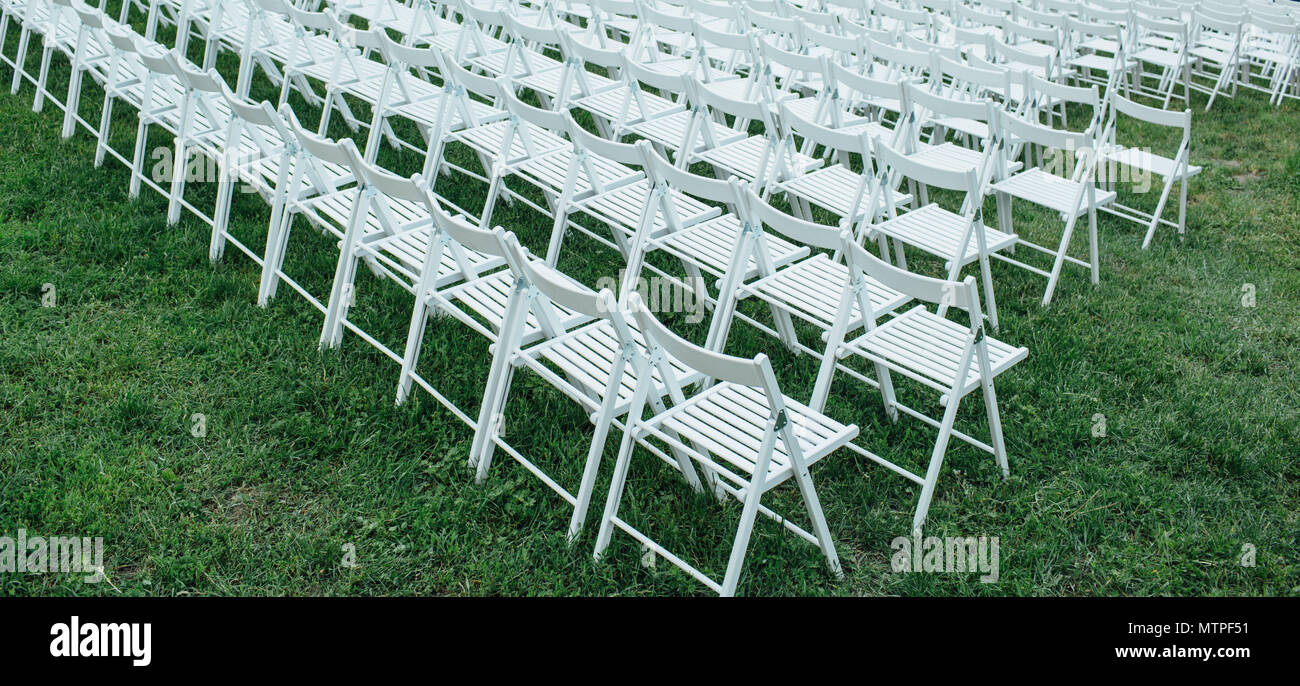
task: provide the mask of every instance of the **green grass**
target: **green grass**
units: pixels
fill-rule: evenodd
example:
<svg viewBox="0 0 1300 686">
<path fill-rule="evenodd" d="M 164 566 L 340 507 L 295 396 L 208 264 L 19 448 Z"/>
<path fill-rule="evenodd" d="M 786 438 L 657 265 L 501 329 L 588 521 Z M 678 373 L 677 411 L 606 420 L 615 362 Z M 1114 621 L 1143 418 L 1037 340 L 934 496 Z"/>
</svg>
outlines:
<svg viewBox="0 0 1300 686">
<path fill-rule="evenodd" d="M 631 539 L 618 534 L 604 564 L 589 555 L 617 440 L 610 441 L 588 529 L 572 548 L 563 539 L 569 512 L 561 500 L 500 452 L 488 482 L 476 486 L 464 461 L 472 432 L 420 391 L 405 407 L 392 406 L 398 367 L 353 335 L 334 353 L 317 352 L 320 314 L 286 288 L 267 310 L 254 306 L 259 269 L 232 248 L 215 267 L 207 262 L 208 227 L 191 217 L 167 227 L 164 199 L 150 191 L 129 202 L 127 170 L 114 162 L 92 169 L 94 143 L 84 130 L 62 143 L 57 108 L 34 114 L 29 84 L 16 96 L 0 94 L 0 514 L 0 534 L 103 536 L 109 584 L 87 585 L 72 575 L 3 575 L 0 595 L 348 594 L 655 595 L 702 594 L 707 590 L 664 562 L 646 570 Z M 1226 595 L 1298 593 L 1300 397 L 1300 110 L 1293 101 L 1276 110 L 1251 91 L 1201 112 L 1205 99 L 1194 96 L 1193 161 L 1206 169 L 1192 184 L 1187 240 L 1162 229 L 1149 251 L 1140 250 L 1141 227 L 1102 215 L 1102 282 L 1094 289 L 1081 269 L 1067 268 L 1052 306 L 1039 307 L 1044 280 L 1004 264 L 994 264 L 1003 340 L 1030 348 L 1029 358 L 997 381 L 1013 476 L 1003 481 L 988 455 L 961 444 L 950 447 L 926 534 L 1000 537 L 1000 581 L 982 585 L 975 574 L 899 574 L 889 571 L 890 540 L 908 531 L 918 490 L 883 469 L 845 452 L 824 460 L 813 472 L 846 571 L 843 582 L 826 575 L 816 550 L 766 520 L 756 530 L 740 589 L 743 594 L 912 595 Z M 671 471 L 639 452 L 622 514 L 719 577 L 740 508 L 693 498 Z M 508 409 L 507 438 L 566 485 L 576 485 L 591 428 L 575 404 L 521 371 Z M 828 413 L 862 428 L 861 444 L 920 471 L 934 435 L 917 421 L 887 422 L 877 392 L 839 377 Z M 419 369 L 445 393 L 474 413 L 490 361 L 485 341 L 450 319 L 431 324 Z M 394 347 L 403 341 L 411 300 L 402 290 L 361 270 L 354 319 Z M 806 399 L 817 364 L 738 322 L 727 350 L 740 356 L 768 352 L 789 395 Z M 299 221 L 286 267 L 319 296 L 327 295 L 336 253 L 331 243 Z M 621 266 L 616 252 L 572 234 L 560 267 L 590 284 Z M 501 206 L 495 218 L 537 251 L 545 248 L 550 220 L 520 206 Z M 239 195 L 231 223 L 238 237 L 260 250 L 269 210 L 256 195 Z M 1017 209 L 1018 230 L 1050 241 L 1055 224 Z M 127 151 L 134 140 L 134 111 L 118 108 L 114 143 Z M 450 195 L 475 208 L 484 188 L 443 179 Z M 973 395 L 958 420 L 982 437 L 982 403 Z M 793 489 L 782 486 L 774 504 L 801 519 Z M 211 207 L 213 184 L 197 184 L 187 196 L 200 207 Z M 385 152 L 384 164 L 409 174 L 419 160 Z M 96 119 L 101 92 L 88 85 L 81 114 Z M 52 91 L 66 87 L 67 64 L 56 59 Z M 934 411 L 934 397 L 904 388 L 915 405 Z M 1256 567 L 1238 564 L 1245 543 L 1257 547 Z M 206 414 L 206 437 L 190 435 L 194 413 Z M 345 544 L 355 545 L 357 567 L 341 566 Z M 1256 306 L 1243 307 L 1243 283 L 1256 286 Z M 41 307 L 45 283 L 54 284 L 57 305 Z M 1106 436 L 1093 436 L 1094 414 L 1106 416 Z"/>
</svg>

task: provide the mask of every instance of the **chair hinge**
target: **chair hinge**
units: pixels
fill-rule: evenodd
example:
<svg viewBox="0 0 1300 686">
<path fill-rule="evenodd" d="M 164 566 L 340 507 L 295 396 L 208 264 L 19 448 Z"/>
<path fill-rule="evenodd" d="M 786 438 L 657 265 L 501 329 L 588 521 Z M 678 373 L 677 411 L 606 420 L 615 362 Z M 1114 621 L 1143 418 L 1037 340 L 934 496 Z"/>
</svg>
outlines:
<svg viewBox="0 0 1300 686">
<path fill-rule="evenodd" d="M 788 424 L 786 411 L 783 408 L 776 416 L 774 428 L 775 431 L 780 431 Z"/>
<path fill-rule="evenodd" d="M 977 344 L 984 339 L 984 327 L 980 326 L 977 330 L 973 343 Z"/>
</svg>

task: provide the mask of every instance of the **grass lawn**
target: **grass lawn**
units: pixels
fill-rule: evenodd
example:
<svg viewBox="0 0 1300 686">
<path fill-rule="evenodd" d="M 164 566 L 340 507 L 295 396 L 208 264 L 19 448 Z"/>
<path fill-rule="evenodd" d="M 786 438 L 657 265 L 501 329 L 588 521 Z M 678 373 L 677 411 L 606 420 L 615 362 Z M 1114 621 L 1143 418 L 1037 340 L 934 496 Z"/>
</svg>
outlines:
<svg viewBox="0 0 1300 686">
<path fill-rule="evenodd" d="M 699 595 L 708 590 L 664 562 L 645 569 L 634 541 L 618 533 L 604 563 L 590 557 L 617 440 L 610 440 L 588 528 L 572 548 L 563 539 L 569 508 L 499 450 L 489 481 L 475 486 L 465 460 L 472 432 L 421 391 L 405 406 L 393 407 L 398 367 L 354 335 L 333 353 L 317 352 L 322 316 L 286 287 L 267 310 L 255 306 L 259 268 L 232 247 L 218 265 L 207 262 L 209 228 L 191 215 L 168 227 L 165 199 L 146 189 L 137 201 L 127 199 L 128 170 L 112 161 L 93 169 L 94 141 L 84 129 L 62 142 L 58 108 L 32 113 L 30 85 L 0 98 L 0 534 L 103 536 L 108 584 L 88 585 L 73 575 L 3 575 L 0 595 L 354 594 L 549 595 Z M 985 585 L 973 574 L 903 574 L 890 571 L 891 539 L 908 532 L 919 489 L 870 462 L 841 451 L 812 470 L 847 574 L 839 583 L 825 573 L 818 551 L 768 521 L 757 527 L 739 592 L 751 595 L 1196 595 L 1297 594 L 1300 585 L 1300 106 L 1271 107 L 1254 91 L 1217 101 L 1209 114 L 1195 95 L 1192 161 L 1206 168 L 1192 183 L 1186 241 L 1162 227 L 1149 251 L 1139 249 L 1144 228 L 1101 214 L 1101 286 L 1092 288 L 1083 269 L 1067 267 L 1052 306 L 1039 307 L 1044 279 L 994 262 L 1002 340 L 1030 348 L 1029 358 L 997 381 L 1013 475 L 1003 481 L 989 455 L 953 442 L 929 517 L 926 535 L 1000 537 L 1000 579 Z M 740 508 L 693 497 L 667 467 L 638 452 L 622 514 L 719 578 Z M 576 405 L 529 373 L 519 373 L 507 412 L 506 437 L 565 485 L 576 486 L 591 427 Z M 876 391 L 839 376 L 827 414 L 859 425 L 862 445 L 923 472 L 934 432 L 914 419 L 889 424 Z M 474 414 L 490 360 L 485 340 L 445 317 L 431 323 L 419 369 L 445 393 Z M 406 292 L 362 270 L 352 317 L 394 347 L 403 341 L 412 302 Z M 737 321 L 727 351 L 741 356 L 767 351 L 789 396 L 807 399 L 817 361 L 789 354 L 774 340 Z M 286 268 L 319 297 L 327 296 L 337 253 L 333 245 L 299 219 Z M 618 254 L 572 233 L 559 266 L 589 284 L 621 267 Z M 263 245 L 269 209 L 255 194 L 237 194 L 231 228 L 256 251 Z M 535 251 L 544 251 L 551 221 L 517 203 L 494 216 Z M 1017 209 L 1017 229 L 1043 242 L 1059 235 L 1058 222 Z M 469 208 L 482 204 L 482 184 L 442 179 L 439 185 Z M 134 140 L 135 112 L 118 107 L 113 145 L 128 152 Z M 984 437 L 982 403 L 974 394 L 958 422 Z M 97 122 L 102 92 L 87 84 L 81 116 Z M 420 159 L 385 151 L 384 166 L 410 174 Z M 801 521 L 797 495 L 785 485 L 774 502 Z M 210 209 L 216 184 L 195 184 L 187 198 Z M 935 396 L 904 387 L 904 400 L 934 412 Z M 51 91 L 66 89 L 67 63 L 56 57 Z M 674 324 L 700 341 L 705 328 L 677 320 Z M 194 414 L 206 416 L 206 435 L 193 436 Z M 305 102 L 293 101 L 304 122 L 316 122 Z M 1255 566 L 1239 563 L 1247 545 L 1256 548 Z M 220 66 L 233 84 L 233 58 L 226 54 Z M 1155 192 L 1127 199 L 1153 207 Z M 356 566 L 342 565 L 345 548 L 355 551 Z M 275 99 L 268 83 L 255 94 Z"/>
</svg>

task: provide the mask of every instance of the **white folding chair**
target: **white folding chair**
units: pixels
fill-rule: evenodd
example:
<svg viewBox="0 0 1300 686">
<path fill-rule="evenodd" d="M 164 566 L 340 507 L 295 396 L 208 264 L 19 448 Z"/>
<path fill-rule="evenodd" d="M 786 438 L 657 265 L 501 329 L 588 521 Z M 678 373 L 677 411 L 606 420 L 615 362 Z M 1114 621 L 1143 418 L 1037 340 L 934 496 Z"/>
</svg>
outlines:
<svg viewBox="0 0 1300 686">
<path fill-rule="evenodd" d="M 1007 164 L 1009 146 L 1004 142 L 1010 139 L 1052 150 L 1053 157 L 1045 167 L 1034 167 L 1006 176 L 990 185 L 996 196 L 1000 231 L 1013 235 L 1012 199 L 1020 199 L 1059 214 L 1065 223 L 1059 245 L 1054 249 L 1034 243 L 1018 235 L 1017 244 L 1054 257 L 1049 272 L 1001 253 L 993 256 L 1049 279 L 1041 302 L 1045 306 L 1051 302 L 1064 263 L 1069 263 L 1089 268 L 1093 285 L 1099 284 L 1099 253 L 1096 218 L 1096 209 L 1115 201 L 1115 192 L 1096 188 L 1095 184 L 1097 161 L 1094 138 L 1087 134 L 1057 130 L 996 110 L 1004 143 L 1001 147 L 1002 164 Z M 1089 260 L 1085 261 L 1069 255 L 1068 251 L 1076 222 L 1082 215 L 1087 215 L 1088 226 Z"/>
<path fill-rule="evenodd" d="M 582 529 L 592 497 L 601 460 L 610 430 L 624 427 L 620 419 L 629 411 L 640 379 L 648 377 L 655 388 L 645 398 L 657 413 L 665 409 L 662 398 L 669 393 L 657 369 L 646 361 L 644 339 L 627 321 L 608 288 L 596 293 L 530 256 L 512 234 L 497 229 L 496 234 L 509 260 L 514 279 L 500 335 L 493 349 L 493 362 L 484 393 L 469 459 L 479 483 L 487 477 L 496 447 L 501 447 L 574 507 L 566 535 L 572 543 Z M 570 493 L 542 468 L 503 441 L 501 435 L 515 368 L 526 368 L 579 405 L 593 423 L 593 436 L 585 460 L 583 474 L 577 493 Z M 669 362 L 679 382 L 689 384 L 702 380 L 703 376 L 670 358 Z M 531 346 L 525 338 L 528 318 L 549 323 L 542 338 Z M 701 487 L 687 457 L 679 451 L 674 462 L 696 489 Z M 566 330 L 556 306 L 589 318 Z M 623 341 L 635 341 L 630 348 Z"/>
<path fill-rule="evenodd" d="M 1170 102 L 1175 96 L 1175 90 L 1179 80 L 1183 82 L 1182 100 L 1187 103 L 1190 95 L 1191 61 L 1188 52 L 1188 32 L 1186 24 L 1180 21 L 1167 21 L 1142 15 L 1135 12 L 1132 19 L 1139 35 L 1137 48 L 1133 56 L 1141 68 L 1138 74 L 1137 92 L 1160 101 L 1163 108 L 1168 108 Z M 1159 68 L 1158 72 L 1147 68 L 1152 65 Z"/>
<path fill-rule="evenodd" d="M 657 154 L 648 142 L 640 142 L 644 170 L 653 189 L 629 248 L 620 298 L 624 298 L 640 278 L 643 268 L 654 268 L 646 259 L 649 254 L 659 251 L 680 261 L 688 277 L 686 287 L 694 291 L 700 303 L 710 302 L 703 274 L 722 280 L 736 273 L 742 280 L 760 274 L 760 260 L 777 267 L 807 256 L 809 249 L 777 237 L 766 239 L 762 258 L 753 255 L 736 263 L 734 249 L 747 227 L 736 204 L 739 197 L 733 187 L 732 177 L 725 181 L 697 175 L 678 168 Z M 729 207 L 733 211 L 704 213 L 711 206 L 705 203 Z M 669 279 L 680 278 L 655 268 L 657 274 Z"/>
<path fill-rule="evenodd" d="M 645 339 L 649 363 L 657 367 L 673 401 L 670 408 L 643 419 L 647 397 L 656 389 L 648 374 L 638 379 L 594 551 L 598 561 L 604 555 L 616 527 L 721 595 L 734 596 L 757 515 L 762 512 L 821 549 L 833 574 L 842 575 L 840 563 L 808 468 L 853 440 L 859 431 L 856 425 L 845 426 L 783 395 L 765 354 L 750 360 L 713 353 L 676 336 L 653 317 L 635 293 L 627 303 Z M 634 447 L 641 447 L 661 457 L 664 451 L 655 444 L 659 441 L 688 455 L 707 472 L 716 475 L 719 488 L 744 502 L 727 566 L 720 583 L 654 541 L 619 515 Z M 814 532 L 810 533 L 760 503 L 764 494 L 791 478 L 796 483 Z M 669 357 L 689 369 L 706 374 L 721 381 L 687 398 Z"/>
<path fill-rule="evenodd" d="M 706 347 L 717 352 L 724 352 L 733 319 L 739 317 L 765 333 L 776 335 L 789 350 L 821 357 L 825 353 L 800 342 L 794 326 L 795 317 L 822 333 L 834 327 L 841 296 L 849 284 L 845 265 L 836 253 L 818 252 L 786 265 L 776 265 L 771 261 L 769 243 L 777 238 L 824 251 L 839 251 L 839 227 L 831 227 L 792 217 L 769 204 L 742 183 L 734 182 L 733 188 L 745 228 L 737 237 L 731 263 L 723 280 Z M 908 298 L 873 281 L 866 284 L 874 308 L 881 312 L 891 311 L 905 303 Z M 768 307 L 774 320 L 773 329 L 737 312 L 739 300 L 753 298 Z M 862 326 L 863 312 L 854 310 L 845 324 L 851 330 Z M 743 265 L 748 261 L 754 263 L 758 277 L 749 282 Z"/>
<path fill-rule="evenodd" d="M 823 359 L 810 407 L 823 408 L 840 358 L 853 355 L 873 364 L 889 419 L 896 421 L 900 411 L 938 430 L 924 478 L 874 453 L 859 449 L 863 455 L 922 487 L 911 527 L 918 535 L 927 517 L 949 441 L 953 436 L 994 455 L 1003 477 L 1010 473 L 993 379 L 1026 357 L 1029 350 L 1008 345 L 985 334 L 978 289 L 972 275 L 959 282 L 920 276 L 884 262 L 861 247 L 848 231 L 840 235 L 846 262 L 849 287 L 840 301 L 836 327 L 829 332 L 827 354 Z M 944 413 L 938 421 L 897 401 L 892 375 L 899 374 L 939 394 Z M 980 388 L 983 393 L 991 445 L 953 428 L 962 398 Z M 923 303 L 882 322 L 883 313 L 867 295 L 866 283 L 876 283 Z M 847 312 L 851 307 L 859 310 L 866 332 L 850 340 Z M 955 310 L 966 311 L 970 322 L 966 327 L 945 315 Z M 929 311 L 926 304 L 938 305 L 938 313 Z"/>
<path fill-rule="evenodd" d="M 1190 163 L 1190 145 L 1191 111 L 1176 112 L 1150 107 L 1117 95 L 1110 98 L 1111 112 L 1103 141 L 1099 147 L 1100 161 L 1107 166 L 1107 180 L 1113 184 L 1117 166 L 1123 166 L 1162 179 L 1161 192 L 1154 211 L 1148 212 L 1116 202 L 1100 208 L 1121 217 L 1148 226 L 1142 245 L 1143 249 L 1148 248 L 1160 224 L 1177 228 L 1180 241 L 1185 234 L 1188 184 L 1191 178 L 1201 172 L 1201 167 Z M 1161 156 L 1144 147 L 1130 147 L 1116 143 L 1118 124 L 1122 116 L 1152 125 L 1182 129 L 1181 139 L 1172 158 Z M 1178 219 L 1176 223 L 1163 218 L 1163 213 L 1175 183 L 1180 185 Z"/>
<path fill-rule="evenodd" d="M 894 243 L 895 262 L 902 268 L 907 269 L 904 246 L 910 246 L 944 260 L 947 281 L 957 281 L 965 265 L 978 263 L 991 325 L 996 330 L 999 326 L 989 259 L 991 255 L 1013 248 L 1017 241 L 1017 235 L 1002 232 L 984 225 L 982 208 L 987 164 L 991 163 L 992 150 L 987 151 L 984 166 L 962 170 L 933 165 L 900 152 L 879 139 L 873 147 L 874 157 L 881 170 L 881 181 L 874 185 L 874 192 L 888 213 L 883 220 L 872 225 L 871 230 L 879 243 L 882 257 L 889 257 L 888 240 Z M 962 194 L 962 201 L 955 212 L 932 201 L 902 214 L 896 212 L 897 203 L 893 201 L 893 188 L 899 185 L 900 176 L 925 188 L 934 187 Z"/>
<path fill-rule="evenodd" d="M 1189 40 L 1192 46 L 1188 51 L 1192 64 L 1190 86 L 1195 90 L 1209 94 L 1206 111 L 1210 109 L 1214 101 L 1220 94 L 1233 97 L 1249 62 L 1242 49 L 1243 25 L 1241 21 L 1216 17 L 1201 7 L 1192 13 L 1192 33 Z M 1212 85 L 1206 85 L 1195 78 L 1212 81 Z"/>
</svg>

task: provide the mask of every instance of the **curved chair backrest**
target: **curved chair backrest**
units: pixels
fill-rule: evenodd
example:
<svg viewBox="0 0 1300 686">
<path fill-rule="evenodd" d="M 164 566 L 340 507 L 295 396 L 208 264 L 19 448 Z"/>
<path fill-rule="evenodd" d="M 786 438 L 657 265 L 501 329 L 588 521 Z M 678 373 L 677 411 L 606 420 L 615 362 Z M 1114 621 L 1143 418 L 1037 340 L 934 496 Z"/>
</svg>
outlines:
<svg viewBox="0 0 1300 686">
<path fill-rule="evenodd" d="M 731 204 L 736 201 L 730 183 L 731 179 L 726 181 L 700 176 L 678 168 L 656 152 L 648 141 L 637 141 L 637 146 L 641 149 L 644 169 L 647 175 L 653 183 L 665 183 L 669 186 L 687 194 L 715 202 Z"/>
<path fill-rule="evenodd" d="M 921 161 L 912 159 L 903 153 L 895 149 L 883 140 L 876 139 L 873 150 L 874 156 L 878 164 L 883 168 L 891 169 L 906 178 L 912 179 L 926 185 L 970 194 L 979 192 L 977 187 L 979 174 L 975 168 L 959 171 L 954 169 L 934 166 Z M 974 198 L 977 202 L 982 199 Z"/>
<path fill-rule="evenodd" d="M 737 182 L 740 186 L 738 190 L 745 203 L 742 214 L 747 221 L 756 224 L 760 223 L 767 228 L 800 244 L 828 250 L 838 249 L 840 228 L 823 225 L 797 218 L 774 207 L 761 197 L 748 185 Z"/>
<path fill-rule="evenodd" d="M 529 123 L 557 134 L 568 134 L 568 120 L 565 116 L 565 112 L 549 110 L 538 108 L 523 102 L 515 93 L 508 77 L 501 77 L 498 82 L 504 108 L 512 114 Z"/>
<path fill-rule="evenodd" d="M 586 130 L 574 118 L 571 111 L 565 110 L 563 114 L 567 123 L 567 131 L 571 139 L 579 148 L 587 150 L 598 156 L 626 165 L 642 166 L 645 162 L 642 152 L 635 144 L 609 140 Z"/>
<path fill-rule="evenodd" d="M 712 378 L 752 387 L 765 387 L 765 380 L 771 377 L 770 364 L 766 355 L 762 353 L 752 359 L 739 358 L 710 351 L 678 336 L 656 319 L 646 306 L 638 293 L 633 292 L 628 296 L 627 308 L 637 323 L 639 329 L 646 338 L 647 350 L 656 345 L 690 369 L 706 372 Z"/>
<path fill-rule="evenodd" d="M 850 232 L 846 231 L 840 233 L 841 247 L 848 263 L 861 270 L 865 275 L 886 287 L 910 296 L 915 299 L 935 304 L 946 304 L 972 313 L 979 312 L 979 296 L 974 277 L 969 275 L 962 281 L 952 281 L 919 275 L 888 263 L 868 251 L 856 242 Z"/>
<path fill-rule="evenodd" d="M 233 114 L 248 123 L 259 126 L 278 129 L 284 122 L 276 112 L 274 107 L 269 101 L 262 101 L 254 103 L 239 96 L 232 91 L 222 82 L 222 93 Z"/>
<path fill-rule="evenodd" d="M 298 121 L 291 108 L 286 104 L 280 108 L 279 113 L 287 122 L 290 130 L 294 135 L 300 148 L 313 157 L 329 163 L 351 168 L 355 159 L 359 159 L 359 155 L 351 154 L 356 152 L 356 146 L 350 138 L 345 138 L 335 141 L 304 129 Z"/>
<path fill-rule="evenodd" d="M 504 234 L 507 259 L 513 269 L 553 303 L 591 317 L 608 318 L 617 311 L 617 303 L 610 289 L 603 289 L 598 293 L 568 278 L 555 269 L 548 266 L 541 260 L 535 259 L 519 242 L 513 231 Z"/>
</svg>

